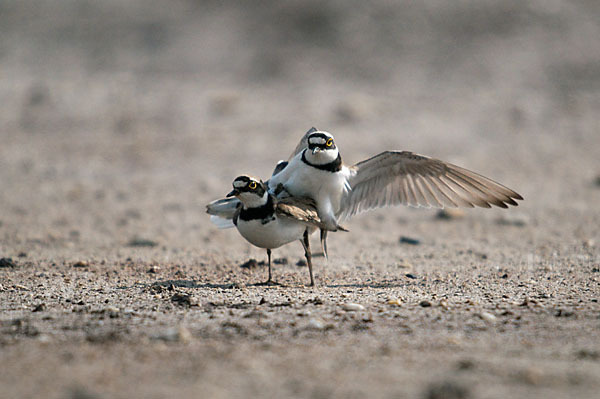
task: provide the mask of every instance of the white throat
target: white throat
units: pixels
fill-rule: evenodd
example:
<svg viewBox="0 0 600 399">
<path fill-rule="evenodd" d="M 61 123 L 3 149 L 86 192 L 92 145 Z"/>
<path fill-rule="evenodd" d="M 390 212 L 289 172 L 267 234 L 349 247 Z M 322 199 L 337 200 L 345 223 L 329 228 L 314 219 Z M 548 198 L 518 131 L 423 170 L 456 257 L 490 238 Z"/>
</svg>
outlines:
<svg viewBox="0 0 600 399">
<path fill-rule="evenodd" d="M 268 201 L 268 191 L 265 191 L 262 197 L 260 197 L 253 193 L 247 192 L 243 192 L 238 195 L 238 197 L 242 203 L 245 209 L 252 208 L 257 208 L 265 205 Z"/>
<path fill-rule="evenodd" d="M 310 163 L 316 165 L 323 165 L 328 164 L 336 160 L 339 154 L 337 147 L 333 149 L 321 150 L 313 153 L 313 151 L 307 148 L 304 153 L 305 159 Z"/>
</svg>

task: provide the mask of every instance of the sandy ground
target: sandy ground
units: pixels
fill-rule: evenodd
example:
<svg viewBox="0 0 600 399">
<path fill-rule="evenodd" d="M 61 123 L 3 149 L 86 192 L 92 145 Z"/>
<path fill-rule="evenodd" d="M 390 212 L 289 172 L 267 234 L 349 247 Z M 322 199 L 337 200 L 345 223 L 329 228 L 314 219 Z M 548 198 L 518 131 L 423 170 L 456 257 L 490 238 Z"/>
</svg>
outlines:
<svg viewBox="0 0 600 399">
<path fill-rule="evenodd" d="M 597 398 L 600 391 L 600 136 L 600 11 L 596 1 L 498 1 L 398 3 L 372 2 L 264 2 L 253 8 L 198 1 L 147 2 L 133 1 L 10 1 L 0 4 L 0 335 L 0 398 L 155 398 L 178 397 L 229 398 L 261 397 L 342 398 Z M 311 125 L 333 132 L 347 164 L 389 149 L 405 149 L 451 161 L 502 182 L 526 197 L 519 207 L 508 210 L 469 210 L 442 220 L 434 210 L 395 208 L 363 214 L 346 223 L 351 232 L 330 235 L 330 260 L 315 259 L 317 287 L 309 288 L 300 242 L 275 250 L 275 276 L 283 287 L 254 286 L 266 278 L 265 252 L 249 245 L 233 230 L 216 230 L 204 213 L 204 204 L 227 193 L 234 177 L 245 172 L 267 177 L 276 161 L 286 157 Z M 253 268 L 240 267 L 251 258 L 260 262 Z M 415 246 L 401 241 L 402 236 L 419 240 Z"/>
</svg>

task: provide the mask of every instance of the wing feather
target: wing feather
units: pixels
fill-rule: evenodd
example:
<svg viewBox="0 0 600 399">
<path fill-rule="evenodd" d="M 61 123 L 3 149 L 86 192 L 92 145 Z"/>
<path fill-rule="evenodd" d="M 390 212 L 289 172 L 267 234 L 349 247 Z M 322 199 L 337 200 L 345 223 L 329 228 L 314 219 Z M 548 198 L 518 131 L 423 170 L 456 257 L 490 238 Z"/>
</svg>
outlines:
<svg viewBox="0 0 600 399">
<path fill-rule="evenodd" d="M 473 204 L 481 207 L 490 208 L 490 201 L 486 201 L 487 194 L 484 187 L 483 189 L 477 182 L 471 181 L 460 176 L 454 173 L 448 173 L 450 174 L 441 177 L 441 180 L 445 183 L 450 187 L 456 187 L 459 192 L 464 193 L 463 195 L 470 196 Z"/>
<path fill-rule="evenodd" d="M 457 202 L 457 206 L 462 206 L 471 207 L 478 206 L 488 208 L 490 207 L 488 203 L 483 200 L 477 193 L 477 187 L 470 187 L 454 179 L 449 175 L 443 175 L 439 177 L 438 182 L 440 189 L 445 191 L 453 199 Z"/>
<path fill-rule="evenodd" d="M 326 228 L 325 227 L 318 215 L 316 204 L 313 199 L 302 197 L 288 197 L 277 200 L 276 207 L 276 212 L 279 217 L 290 218 L 304 223 L 310 226 Z"/>
<path fill-rule="evenodd" d="M 458 206 L 449 196 L 445 194 L 443 190 L 438 186 L 440 184 L 434 179 L 429 176 L 425 176 L 425 180 L 429 188 L 438 200 L 436 207 L 442 208 L 447 207 L 456 207 Z"/>
<path fill-rule="evenodd" d="M 420 184 L 424 185 L 424 191 L 428 194 L 429 198 L 429 203 L 434 207 L 441 208 L 445 206 L 439 201 L 436 191 L 431 186 L 427 178 L 427 176 L 420 176 L 420 180 L 419 178 Z"/>
<path fill-rule="evenodd" d="M 345 218 L 370 209 L 400 204 L 418 207 L 481 207 L 488 208 L 493 205 L 506 209 L 509 205 L 518 206 L 517 200 L 523 199 L 518 193 L 494 181 L 479 174 L 446 162 L 406 151 L 387 151 L 359 163 L 350 168 L 349 179 L 350 190 L 343 196 L 339 217 Z"/>
</svg>

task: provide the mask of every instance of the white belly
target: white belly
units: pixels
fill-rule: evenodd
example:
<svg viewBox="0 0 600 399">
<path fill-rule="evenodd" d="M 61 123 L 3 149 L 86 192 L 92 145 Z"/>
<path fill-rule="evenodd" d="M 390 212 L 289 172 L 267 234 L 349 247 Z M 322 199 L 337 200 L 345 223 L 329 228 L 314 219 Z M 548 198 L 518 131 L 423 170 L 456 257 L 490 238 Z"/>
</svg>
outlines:
<svg viewBox="0 0 600 399">
<path fill-rule="evenodd" d="M 243 237 L 252 244 L 258 247 L 272 249 L 277 248 L 293 241 L 302 239 L 306 226 L 298 222 L 291 220 L 277 218 L 265 224 L 260 220 L 256 220 L 246 221 L 239 219 L 237 225 L 238 230 Z"/>
<path fill-rule="evenodd" d="M 340 172 L 334 173 L 314 168 L 303 163 L 302 164 L 290 166 L 274 179 L 272 188 L 282 182 L 287 192 L 293 196 L 303 196 L 312 198 L 316 201 L 319 215 L 323 221 L 327 223 L 328 227 L 333 228 L 336 224 L 336 219 L 335 215 L 339 213 L 341 206 L 342 195 L 348 190 L 347 183 L 347 177 L 349 170 L 344 166 Z"/>
</svg>

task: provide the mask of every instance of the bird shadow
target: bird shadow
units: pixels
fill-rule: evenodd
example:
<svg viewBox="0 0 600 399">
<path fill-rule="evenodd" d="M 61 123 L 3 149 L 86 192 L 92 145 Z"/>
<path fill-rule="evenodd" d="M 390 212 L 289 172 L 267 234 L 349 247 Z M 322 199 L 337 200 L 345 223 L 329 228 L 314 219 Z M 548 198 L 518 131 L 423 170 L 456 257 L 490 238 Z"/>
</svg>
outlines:
<svg viewBox="0 0 600 399">
<path fill-rule="evenodd" d="M 236 283 L 203 283 L 193 280 L 163 280 L 144 285 L 146 286 L 155 287 L 161 287 L 169 289 L 178 288 L 188 288 L 195 289 L 199 288 L 220 289 L 231 289 L 240 288 L 240 284 Z M 369 288 L 373 289 L 392 288 L 400 288 L 409 286 L 412 282 L 382 282 L 380 283 L 352 283 L 330 284 L 320 285 L 324 288 Z M 245 287 L 266 288 L 293 288 L 293 285 L 284 283 L 266 284 L 263 282 L 254 283 L 244 284 Z M 318 282 L 315 288 L 319 287 Z M 309 288 L 313 287 L 305 286 Z"/>
<path fill-rule="evenodd" d="M 406 287 L 412 284 L 409 282 L 392 282 L 388 283 L 360 283 L 334 284 L 330 284 L 324 285 L 324 287 L 331 288 L 370 288 L 374 289 L 391 288 L 397 288 Z"/>
<path fill-rule="evenodd" d="M 197 281 L 193 280 L 165 280 L 161 281 L 157 281 L 149 285 L 151 286 L 169 288 L 208 288 L 231 289 L 237 288 L 240 286 L 235 283 L 226 283 L 222 284 L 210 283 L 201 283 Z"/>
</svg>

